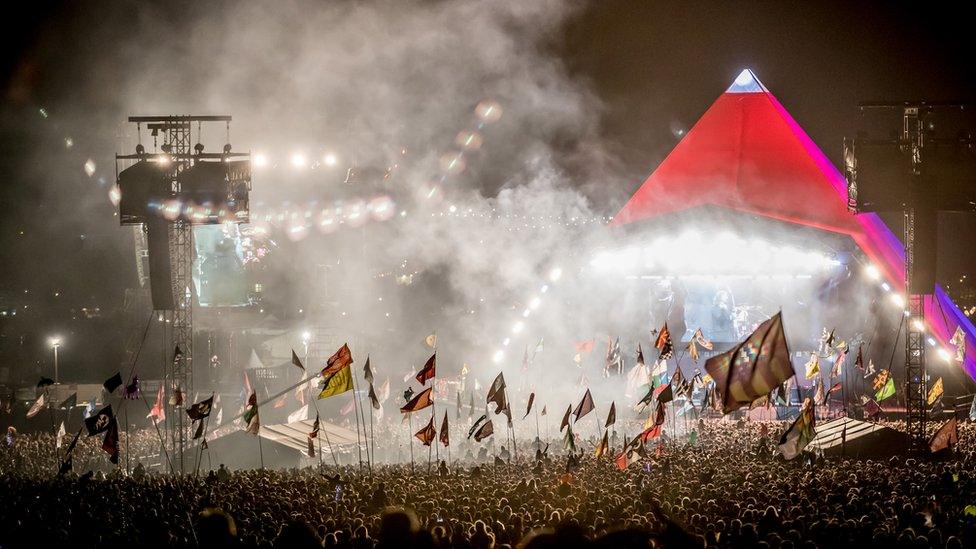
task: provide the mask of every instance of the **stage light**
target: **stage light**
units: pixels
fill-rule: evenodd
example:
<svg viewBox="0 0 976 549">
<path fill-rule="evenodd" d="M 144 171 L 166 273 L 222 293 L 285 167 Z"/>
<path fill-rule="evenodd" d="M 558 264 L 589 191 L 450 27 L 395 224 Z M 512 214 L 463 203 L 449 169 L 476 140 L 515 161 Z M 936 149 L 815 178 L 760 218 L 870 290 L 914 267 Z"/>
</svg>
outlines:
<svg viewBox="0 0 976 549">
<path fill-rule="evenodd" d="M 305 167 L 307 160 L 304 154 L 297 152 L 292 154 L 290 159 L 292 166 L 299 169 Z"/>
<path fill-rule="evenodd" d="M 562 269 L 559 267 L 554 267 L 549 274 L 549 280 L 552 282 L 556 282 L 561 278 L 562 274 Z"/>
<path fill-rule="evenodd" d="M 517 321 L 513 326 L 511 331 L 515 334 L 516 334 L 520 333 L 524 328 L 525 324 L 521 321 Z"/>
<path fill-rule="evenodd" d="M 531 299 L 529 303 L 529 308 L 533 310 L 537 309 L 541 303 L 541 299 L 537 296 Z"/>
<path fill-rule="evenodd" d="M 302 339 L 303 343 L 307 345 L 311 339 L 311 333 L 308 331 L 304 331 L 302 334 Z"/>
<path fill-rule="evenodd" d="M 113 185 L 108 194 L 109 199 L 113 206 L 118 206 L 121 199 L 121 192 L 118 185 Z"/>
<path fill-rule="evenodd" d="M 914 318 L 916 319 L 912 319 L 912 326 L 915 331 L 920 332 L 925 332 L 925 325 L 923 320 L 919 318 Z"/>
<path fill-rule="evenodd" d="M 494 363 L 499 363 L 503 360 L 504 356 L 504 352 L 501 350 L 496 350 L 494 354 L 493 355 L 492 359 Z"/>
<path fill-rule="evenodd" d="M 893 303 L 894 303 L 899 307 L 904 307 L 905 305 L 905 301 L 904 297 L 899 294 L 895 293 L 891 295 L 891 299 Z"/>
<path fill-rule="evenodd" d="M 88 159 L 84 165 L 84 171 L 89 177 L 93 176 L 96 170 L 96 164 L 92 159 Z"/>
<path fill-rule="evenodd" d="M 157 157 L 157 161 L 160 165 L 165 166 L 169 165 L 170 163 L 170 158 L 167 154 L 163 154 L 158 156 Z"/>
<path fill-rule="evenodd" d="M 927 338 L 927 343 L 931 346 L 935 346 L 937 342 L 936 341 L 934 338 L 930 337 Z"/>
<path fill-rule="evenodd" d="M 326 166 L 332 167 L 337 164 L 337 158 L 335 154 L 331 153 L 328 153 L 324 155 L 323 161 Z"/>
<path fill-rule="evenodd" d="M 56 348 L 60 346 L 61 346 L 62 342 L 61 338 L 58 336 L 54 336 L 50 338 L 49 339 L 49 344 L 52 348 Z"/>
<path fill-rule="evenodd" d="M 502 345 L 507 347 L 508 346 L 510 342 L 510 338 L 505 338 L 502 343 Z"/>
<path fill-rule="evenodd" d="M 264 154 L 260 153 L 255 153 L 252 158 L 252 165 L 255 167 L 260 168 L 264 167 L 268 165 L 268 158 Z"/>
<path fill-rule="evenodd" d="M 937 352 L 938 356 L 945 361 L 949 361 L 952 357 L 951 353 L 945 349 L 944 348 L 940 348 Z"/>
<path fill-rule="evenodd" d="M 864 272 L 870 279 L 875 280 L 879 280 L 881 275 L 880 271 L 874 264 L 869 264 L 864 267 Z"/>
<path fill-rule="evenodd" d="M 881 284 L 881 288 L 885 291 L 890 291 L 891 289 L 890 285 L 888 283 L 884 282 Z"/>
</svg>

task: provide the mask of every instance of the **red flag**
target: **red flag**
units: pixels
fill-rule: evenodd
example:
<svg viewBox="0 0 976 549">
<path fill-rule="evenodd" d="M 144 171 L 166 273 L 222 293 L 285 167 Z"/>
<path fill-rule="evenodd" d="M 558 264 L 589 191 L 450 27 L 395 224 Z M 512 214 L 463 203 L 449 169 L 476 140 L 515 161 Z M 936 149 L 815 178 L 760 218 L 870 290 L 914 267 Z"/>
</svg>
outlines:
<svg viewBox="0 0 976 549">
<path fill-rule="evenodd" d="M 415 437 L 419 439 L 425 446 L 429 446 L 436 436 L 436 431 L 433 424 L 433 418 L 432 416 L 429 422 L 424 428 L 415 433 Z"/>
<path fill-rule="evenodd" d="M 956 417 L 952 417 L 934 434 L 929 443 L 929 446 L 932 453 L 935 453 L 947 448 L 951 448 L 954 445 L 958 444 L 958 421 Z"/>
<path fill-rule="evenodd" d="M 590 339 L 583 341 L 578 341 L 574 343 L 575 350 L 579 353 L 588 353 L 592 351 L 595 345 L 595 339 Z"/>
<path fill-rule="evenodd" d="M 321 375 L 324 377 L 328 377 L 354 362 L 349 348 L 347 344 L 344 344 L 328 359 L 326 367 L 322 370 Z"/>
<path fill-rule="evenodd" d="M 427 380 L 434 378 L 436 374 L 435 372 L 436 368 L 436 351 L 428 360 L 423 368 L 417 373 L 416 378 L 421 385 L 425 385 Z"/>
<path fill-rule="evenodd" d="M 432 392 L 432 388 L 428 388 L 415 396 L 399 410 L 403 413 L 415 412 L 433 405 Z"/>
<path fill-rule="evenodd" d="M 446 447 L 449 446 L 449 431 L 448 414 L 446 410 L 445 412 L 439 438 L 441 443 Z"/>
<path fill-rule="evenodd" d="M 646 442 L 660 436 L 662 429 L 662 425 L 658 424 L 642 432 L 640 436 L 641 442 Z"/>
<path fill-rule="evenodd" d="M 535 393 L 533 391 L 529 396 L 527 405 L 527 409 L 525 414 L 522 419 L 524 419 L 528 416 L 531 411 L 534 401 L 535 397 Z"/>
</svg>

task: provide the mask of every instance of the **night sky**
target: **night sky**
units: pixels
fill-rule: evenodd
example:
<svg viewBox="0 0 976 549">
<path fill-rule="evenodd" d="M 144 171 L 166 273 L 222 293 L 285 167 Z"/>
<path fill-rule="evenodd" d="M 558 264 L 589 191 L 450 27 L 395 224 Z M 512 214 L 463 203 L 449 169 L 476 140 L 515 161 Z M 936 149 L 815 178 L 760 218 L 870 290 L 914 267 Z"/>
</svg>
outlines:
<svg viewBox="0 0 976 549">
<path fill-rule="evenodd" d="M 843 139 L 857 128 L 857 102 L 871 100 L 975 100 L 976 76 L 971 19 L 949 3 L 940 7 L 894 6 L 888 2 L 641 2 L 599 1 L 578 12 L 565 28 L 549 37 L 547 46 L 575 78 L 588 85 L 602 102 L 599 132 L 619 171 L 618 196 L 631 193 L 743 67 L 752 69 L 832 160 L 839 165 Z M 0 299 L 5 307 L 29 302 L 38 310 L 31 324 L 15 326 L 0 319 L 3 336 L 0 359 L 33 361 L 51 327 L 64 322 L 65 310 L 59 296 L 46 295 L 24 300 L 21 287 L 41 281 L 83 301 L 118 307 L 123 289 L 135 283 L 133 260 L 101 187 L 78 186 L 76 200 L 99 204 L 82 217 L 72 216 L 61 199 L 50 196 L 51 186 L 43 171 L 23 160 L 31 151 L 52 150 L 48 163 L 79 163 L 79 158 L 64 150 L 57 131 L 37 131 L 37 109 L 42 106 L 53 113 L 84 103 L 94 119 L 129 114 L 116 112 L 112 75 L 126 68 L 116 65 L 95 70 L 101 50 L 126 33 L 137 14 L 130 2 L 32 2 L 29 13 L 3 19 L 3 34 L 8 41 L 2 55 L 0 82 L 5 98 L 0 114 L 1 202 L 6 210 L 0 221 Z M 951 235 L 941 240 L 940 279 L 948 283 L 967 273 L 976 273 L 976 260 L 970 252 L 976 244 L 976 222 L 965 216 L 952 216 Z M 63 132 L 83 136 L 109 154 L 114 151 L 114 136 L 103 125 L 84 126 L 82 119 Z M 176 29 L 192 24 L 192 2 L 166 2 L 167 23 Z M 596 204 L 611 213 L 619 204 Z M 33 341 L 24 348 L 23 334 Z"/>
</svg>

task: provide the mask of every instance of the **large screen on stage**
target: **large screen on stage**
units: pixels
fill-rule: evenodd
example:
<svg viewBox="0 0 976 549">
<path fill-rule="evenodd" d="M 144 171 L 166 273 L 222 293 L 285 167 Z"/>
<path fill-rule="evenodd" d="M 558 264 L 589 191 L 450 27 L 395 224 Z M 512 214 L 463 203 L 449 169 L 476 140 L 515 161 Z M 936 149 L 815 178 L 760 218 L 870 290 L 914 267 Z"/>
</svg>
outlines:
<svg viewBox="0 0 976 549">
<path fill-rule="evenodd" d="M 199 303 L 201 307 L 237 307 L 249 305 L 249 278 L 245 268 L 245 255 L 239 223 L 226 223 L 218 225 L 203 225 L 194 227 L 194 242 L 196 254 L 193 267 L 193 280 Z"/>
</svg>

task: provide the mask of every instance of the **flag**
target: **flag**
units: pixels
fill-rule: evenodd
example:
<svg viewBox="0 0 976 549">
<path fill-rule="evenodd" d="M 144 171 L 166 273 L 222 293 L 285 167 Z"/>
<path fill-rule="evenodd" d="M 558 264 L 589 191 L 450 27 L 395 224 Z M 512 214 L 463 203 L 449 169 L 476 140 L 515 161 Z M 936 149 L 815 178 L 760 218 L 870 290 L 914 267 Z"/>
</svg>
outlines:
<svg viewBox="0 0 976 549">
<path fill-rule="evenodd" d="M 572 411 L 572 405 L 570 404 L 567 409 L 566 413 L 562 419 L 560 426 L 560 432 L 567 427 L 570 423 L 569 419 Z"/>
<path fill-rule="evenodd" d="M 114 416 L 111 405 L 108 405 L 94 415 L 86 419 L 85 420 L 85 426 L 90 437 L 101 433 L 109 429 L 111 423 L 114 422 Z"/>
<path fill-rule="evenodd" d="M 499 414 L 502 409 L 506 407 L 506 403 L 505 392 L 506 384 L 502 373 L 499 373 L 493 382 L 487 393 L 486 403 L 496 403 L 495 415 Z"/>
<path fill-rule="evenodd" d="M 608 348 L 606 358 L 606 363 L 604 373 L 608 375 L 609 373 L 621 374 L 623 371 L 623 364 L 619 344 L 619 337 L 612 341 L 608 336 Z"/>
<path fill-rule="evenodd" d="M 714 380 L 716 389 L 721 396 L 723 405 L 723 412 L 727 414 L 748 404 L 761 396 L 766 395 L 775 387 L 794 375 L 786 338 L 782 323 L 781 312 L 764 322 L 744 341 L 732 350 L 707 360 L 705 367 Z"/>
<path fill-rule="evenodd" d="M 525 414 L 522 419 L 524 419 L 528 416 L 531 411 L 534 401 L 535 397 L 535 393 L 533 391 L 529 396 L 527 405 L 527 409 Z"/>
<path fill-rule="evenodd" d="M 953 445 L 958 444 L 958 421 L 956 417 L 952 417 L 938 429 L 929 442 L 930 452 L 935 453 L 947 448 L 951 448 Z"/>
<path fill-rule="evenodd" d="M 840 382 L 835 382 L 828 391 L 828 394 L 832 394 L 838 392 L 842 390 L 842 383 Z"/>
<path fill-rule="evenodd" d="M 865 372 L 864 373 L 864 379 L 867 379 L 869 376 L 874 374 L 876 370 L 874 365 L 873 360 L 869 359 L 868 362 L 868 366 Z"/>
<path fill-rule="evenodd" d="M 73 469 L 73 457 L 69 454 L 66 459 L 59 465 L 59 469 L 57 474 L 58 478 L 63 476 Z"/>
<path fill-rule="evenodd" d="M 700 358 L 699 352 L 694 337 L 688 343 L 687 347 L 687 351 L 692 360 L 697 363 Z"/>
<path fill-rule="evenodd" d="M 427 380 L 434 378 L 436 374 L 436 351 L 427 361 L 422 369 L 417 374 L 415 377 L 420 385 L 425 385 Z"/>
<path fill-rule="evenodd" d="M 413 435 L 420 440 L 424 446 L 430 446 L 431 442 L 435 439 L 437 433 L 434 427 L 434 419 L 432 416 L 428 424 Z"/>
<path fill-rule="evenodd" d="M 489 419 L 478 429 L 474 436 L 476 442 L 479 442 L 485 438 L 493 434 L 493 422 Z"/>
<path fill-rule="evenodd" d="M 322 370 L 321 375 L 326 378 L 334 374 L 348 366 L 354 362 L 348 345 L 344 343 L 327 361 L 326 367 Z"/>
<path fill-rule="evenodd" d="M 425 343 L 429 348 L 434 349 L 436 346 L 436 342 L 437 338 L 436 334 L 431 334 L 425 337 Z"/>
<path fill-rule="evenodd" d="M 802 451 L 816 435 L 815 424 L 814 408 L 810 400 L 806 399 L 802 407 L 800 414 L 790 427 L 784 432 L 779 441 L 778 447 L 785 459 L 790 460 L 799 455 Z"/>
<path fill-rule="evenodd" d="M 809 380 L 814 378 L 820 372 L 819 357 L 816 353 L 811 353 L 810 359 L 808 361 L 805 366 L 805 378 Z"/>
<path fill-rule="evenodd" d="M 666 417 L 666 408 L 664 403 L 659 402 L 655 412 L 653 424 L 654 426 L 658 426 L 664 424 Z M 645 424 L 645 430 L 648 428 Z"/>
<path fill-rule="evenodd" d="M 671 402 L 674 397 L 674 391 L 672 387 L 673 380 L 672 383 L 662 386 L 655 390 L 657 399 L 659 403 L 664 403 Z"/>
<path fill-rule="evenodd" d="M 312 439 L 317 438 L 320 430 L 320 419 L 317 411 L 315 421 L 313 422 L 312 429 L 308 434 L 308 438 Z"/>
<path fill-rule="evenodd" d="M 865 417 L 869 419 L 879 414 L 882 410 L 876 401 L 867 396 L 862 395 L 861 398 L 862 404 L 864 411 Z"/>
<path fill-rule="evenodd" d="M 389 399 L 390 393 L 390 381 L 388 377 L 380 388 L 378 394 L 377 392 L 377 397 L 381 405 Z"/>
<path fill-rule="evenodd" d="M 659 360 L 664 360 L 672 358 L 674 355 L 674 348 L 672 339 L 666 321 L 658 335 L 655 344 L 655 348 L 660 349 Z"/>
<path fill-rule="evenodd" d="M 120 372 L 116 372 L 116 374 L 106 380 L 103 384 L 103 386 L 107 393 L 111 394 L 123 383 L 122 378 Z"/>
<path fill-rule="evenodd" d="M 587 389 L 581 401 L 574 412 L 575 417 L 575 421 L 579 421 L 581 417 L 585 416 L 595 408 L 595 406 L 589 389 Z"/>
<path fill-rule="evenodd" d="M 696 342 L 697 346 L 699 346 L 707 350 L 713 350 L 713 344 L 710 340 L 706 339 L 703 333 L 700 327 L 696 329 L 692 336 L 692 340 Z"/>
<path fill-rule="evenodd" d="M 70 395 L 63 401 L 60 403 L 59 408 L 64 409 L 70 410 L 74 408 L 77 404 L 77 392 L 75 392 Z"/>
<path fill-rule="evenodd" d="M 842 370 L 843 364 L 846 358 L 847 350 L 845 347 L 844 349 L 840 351 L 834 361 L 830 376 L 832 378 L 840 377 L 842 374 Z"/>
<path fill-rule="evenodd" d="M 212 396 L 206 399 L 194 404 L 186 410 L 191 420 L 201 420 L 209 416 L 212 410 L 214 398 L 213 393 Z"/>
<path fill-rule="evenodd" d="M 595 339 L 588 339 L 590 340 L 580 341 L 574 342 L 574 349 L 579 353 L 587 353 L 591 352 L 595 345 Z"/>
<path fill-rule="evenodd" d="M 257 401 L 256 393 L 252 392 L 248 400 L 243 417 L 244 422 L 246 426 L 245 432 L 255 435 L 259 435 L 260 427 L 259 409 Z"/>
<path fill-rule="evenodd" d="M 564 448 L 570 452 L 576 452 L 576 447 L 575 436 L 572 429 L 572 425 L 569 425 L 563 439 Z"/>
<path fill-rule="evenodd" d="M 608 428 L 615 423 L 616 415 L 615 404 L 616 403 L 612 401 L 611 405 L 606 422 L 605 423 L 605 428 Z"/>
<path fill-rule="evenodd" d="M 153 423 L 157 423 L 165 420 L 165 410 L 164 399 L 165 397 L 164 384 L 161 383 L 157 393 L 157 397 L 154 404 L 151 409 L 149 415 L 148 413 L 147 418 L 152 418 Z"/>
<path fill-rule="evenodd" d="M 364 367 L 364 378 L 371 386 L 374 382 L 374 375 L 371 367 L 370 358 L 368 354 Z"/>
<path fill-rule="evenodd" d="M 414 391 L 411 387 L 407 387 L 407 388 L 403 393 L 403 398 L 405 402 L 407 402 L 411 399 L 412 399 L 414 395 Z"/>
<path fill-rule="evenodd" d="M 45 377 L 42 376 L 36 386 L 39 389 L 49 386 L 53 385 L 56 383 L 52 379 Z"/>
<path fill-rule="evenodd" d="M 487 419 L 487 413 L 478 418 L 472 425 L 468 432 L 467 438 L 470 439 L 474 434 L 477 430 L 481 423 Z"/>
<path fill-rule="evenodd" d="M 66 434 L 66 430 L 64 421 L 62 421 L 56 435 L 56 449 L 60 449 L 63 442 L 63 438 Z"/>
<path fill-rule="evenodd" d="M 631 465 L 640 461 L 644 454 L 643 445 L 640 434 L 625 446 L 620 454 L 614 459 L 615 463 L 620 470 L 625 470 Z"/>
<path fill-rule="evenodd" d="M 638 343 L 637 354 L 636 359 L 637 365 L 644 365 L 645 361 L 640 343 Z"/>
<path fill-rule="evenodd" d="M 45 395 L 42 393 L 28 411 L 26 415 L 27 418 L 33 418 L 44 408 L 45 404 Z"/>
<path fill-rule="evenodd" d="M 969 414 L 969 419 L 972 421 L 976 421 L 976 396 L 975 394 L 971 403 Z"/>
<path fill-rule="evenodd" d="M 889 378 L 890 373 L 889 370 L 881 370 L 878 374 L 873 381 L 873 387 L 875 391 L 880 389 L 885 386 Z"/>
<path fill-rule="evenodd" d="M 650 404 L 654 397 L 658 395 L 660 391 L 653 387 L 650 387 L 644 397 L 635 405 L 635 408 L 639 406 L 645 406 Z"/>
<path fill-rule="evenodd" d="M 539 353 L 544 351 L 544 338 L 540 338 L 540 339 L 535 348 L 533 352 L 532 362 L 533 360 L 533 363 L 535 358 Z"/>
<path fill-rule="evenodd" d="M 625 391 L 625 396 L 629 397 L 636 393 L 643 391 L 643 388 L 651 384 L 650 376 L 648 367 L 643 362 L 642 356 L 642 351 L 638 350 L 638 361 L 632 369 L 627 373 L 627 383 Z"/>
<path fill-rule="evenodd" d="M 444 416 L 440 432 L 439 440 L 445 447 L 449 446 L 450 441 L 449 438 L 449 431 L 448 414 L 446 410 L 445 411 Z"/>
<path fill-rule="evenodd" d="M 929 391 L 927 397 L 927 405 L 931 406 L 942 396 L 944 391 L 943 384 L 943 380 L 940 376 L 932 386 Z"/>
<path fill-rule="evenodd" d="M 183 404 L 184 396 L 183 392 L 181 388 L 177 386 L 173 390 L 173 392 L 169 400 L 169 404 L 172 406 L 180 406 Z"/>
<path fill-rule="evenodd" d="M 311 458 L 315 457 L 315 451 L 314 447 L 313 440 L 310 436 L 307 439 L 307 456 Z"/>
<path fill-rule="evenodd" d="M 541 416 L 546 416 L 547 414 L 547 407 L 548 406 L 544 405 L 542 410 L 540 413 Z"/>
<path fill-rule="evenodd" d="M 125 386 L 123 390 L 122 399 L 135 400 L 139 399 L 141 394 L 140 389 L 140 384 L 139 380 L 138 375 L 134 375 L 130 383 Z"/>
<path fill-rule="evenodd" d="M 346 416 L 354 411 L 355 407 L 355 399 L 351 399 L 340 411 L 341 416 Z"/>
<path fill-rule="evenodd" d="M 609 447 L 608 440 L 608 431 L 606 429 L 603 437 L 595 452 L 595 457 L 598 459 L 607 453 Z"/>
<path fill-rule="evenodd" d="M 293 349 L 291 352 L 292 355 L 291 360 L 292 364 L 297 367 L 303 372 L 305 372 L 305 368 L 298 356 Z"/>
<path fill-rule="evenodd" d="M 432 388 L 428 388 L 415 396 L 400 409 L 401 413 L 408 413 L 415 412 L 433 405 L 432 392 Z"/>
<path fill-rule="evenodd" d="M 326 373 L 323 370 L 323 378 L 321 382 L 322 389 L 317 398 L 322 399 L 345 393 L 353 389 L 353 382 L 350 365 L 351 359 L 337 369 Z M 339 364 L 341 360 L 337 360 L 333 364 Z M 332 368 L 327 366 L 326 371 Z M 344 344 L 343 348 L 346 348 Z"/>
<path fill-rule="evenodd" d="M 663 429 L 663 425 L 658 424 L 650 428 L 644 430 L 639 436 L 642 443 L 645 443 L 656 438 L 661 435 Z"/>
<path fill-rule="evenodd" d="M 197 422 L 197 428 L 193 437 L 191 438 L 194 440 L 200 439 L 203 435 L 204 427 L 204 423 L 202 420 L 198 421 Z"/>
<path fill-rule="evenodd" d="M 822 405 L 826 403 L 826 396 L 824 390 L 823 384 L 820 380 L 816 380 L 816 389 L 815 393 L 814 398 L 815 405 Z"/>
<path fill-rule="evenodd" d="M 288 415 L 286 421 L 289 424 L 298 422 L 306 419 L 308 411 L 308 405 L 305 405 Z"/>
<path fill-rule="evenodd" d="M 885 385 L 875 393 L 875 399 L 878 403 L 894 395 L 896 391 L 894 380 L 893 378 L 888 377 Z"/>
<path fill-rule="evenodd" d="M 949 343 L 956 346 L 954 360 L 958 363 L 962 363 L 965 361 L 966 341 L 966 336 L 965 332 L 961 326 L 957 326 L 952 338 L 950 338 Z"/>
<path fill-rule="evenodd" d="M 855 361 L 855 366 L 859 371 L 864 372 L 863 353 L 863 345 L 859 345 L 858 352 Z"/>
<path fill-rule="evenodd" d="M 376 393 L 374 387 L 372 383 L 370 383 L 369 386 L 368 396 L 370 400 L 371 405 L 374 409 L 379 410 L 381 406 Z"/>
<path fill-rule="evenodd" d="M 506 414 L 507 420 L 507 425 L 510 429 L 513 425 L 512 420 L 512 414 L 511 407 L 510 403 L 506 403 L 506 407 L 502 409 L 502 413 Z"/>
<path fill-rule="evenodd" d="M 70 457 L 73 451 L 76 446 L 82 432 L 82 429 L 80 429 L 73 438 L 71 443 L 69 444 L 67 450 L 66 448 L 65 454 Z"/>
<path fill-rule="evenodd" d="M 119 456 L 119 450 L 118 445 L 119 439 L 117 422 L 113 416 L 110 422 L 103 440 L 101 448 L 108 454 L 110 462 L 114 464 L 118 464 Z"/>
<path fill-rule="evenodd" d="M 283 395 L 282 395 L 274 401 L 273 406 L 274 409 L 279 409 L 284 407 L 286 403 L 287 398 L 287 394 Z"/>
<path fill-rule="evenodd" d="M 173 363 L 177 363 L 183 359 L 183 353 L 178 343 L 175 347 L 173 357 Z"/>
</svg>

